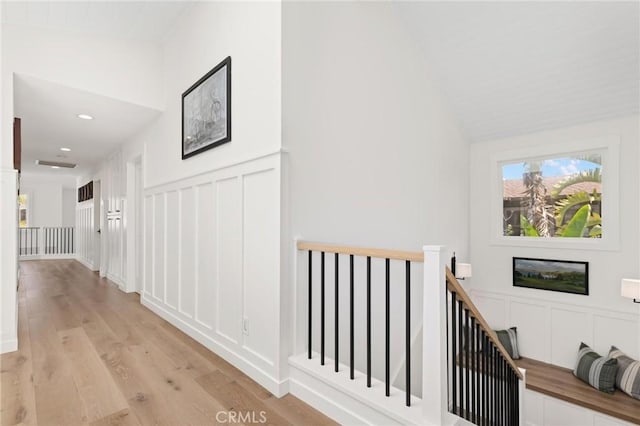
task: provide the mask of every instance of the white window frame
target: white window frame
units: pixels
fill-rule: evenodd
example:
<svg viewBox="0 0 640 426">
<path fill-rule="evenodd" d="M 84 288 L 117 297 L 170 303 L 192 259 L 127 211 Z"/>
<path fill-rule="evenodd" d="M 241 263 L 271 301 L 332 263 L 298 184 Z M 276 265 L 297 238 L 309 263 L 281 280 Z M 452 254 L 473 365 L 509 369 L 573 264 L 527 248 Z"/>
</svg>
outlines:
<svg viewBox="0 0 640 426">
<path fill-rule="evenodd" d="M 551 145 L 543 144 L 533 147 L 512 150 L 494 154 L 491 158 L 491 225 L 492 245 L 543 248 L 607 250 L 612 251 L 619 250 L 620 244 L 620 213 L 619 190 L 620 138 L 613 136 L 601 138 L 557 143 Z M 503 186 L 502 165 L 535 159 L 561 158 L 580 153 L 596 151 L 602 155 L 602 209 L 603 233 L 602 238 L 540 238 L 520 236 L 503 236 Z"/>
</svg>

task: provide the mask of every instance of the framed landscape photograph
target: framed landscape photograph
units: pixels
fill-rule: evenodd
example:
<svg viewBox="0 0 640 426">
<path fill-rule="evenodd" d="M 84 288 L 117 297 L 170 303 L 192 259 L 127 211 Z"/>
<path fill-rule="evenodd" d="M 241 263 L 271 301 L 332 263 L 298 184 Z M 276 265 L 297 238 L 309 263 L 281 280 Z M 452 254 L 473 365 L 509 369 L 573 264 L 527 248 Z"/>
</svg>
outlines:
<svg viewBox="0 0 640 426">
<path fill-rule="evenodd" d="M 517 287 L 523 287 L 562 292 L 584 295 L 588 295 L 588 279 L 589 273 L 588 266 L 588 262 L 555 260 L 513 257 L 513 285 Z"/>
<path fill-rule="evenodd" d="M 227 57 L 182 94 L 182 156 L 183 160 L 207 150 L 231 141 L 231 57 Z"/>
</svg>

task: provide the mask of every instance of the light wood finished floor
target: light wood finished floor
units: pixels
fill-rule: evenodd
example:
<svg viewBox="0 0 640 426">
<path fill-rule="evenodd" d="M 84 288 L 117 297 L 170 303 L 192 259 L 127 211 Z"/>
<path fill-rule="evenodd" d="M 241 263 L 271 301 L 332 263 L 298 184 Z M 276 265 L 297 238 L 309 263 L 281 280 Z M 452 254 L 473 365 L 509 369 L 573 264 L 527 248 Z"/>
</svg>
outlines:
<svg viewBox="0 0 640 426">
<path fill-rule="evenodd" d="M 181 332 L 140 304 L 138 295 L 122 293 L 111 283 L 72 260 L 22 261 L 19 295 L 19 351 L 0 356 L 1 382 L 1 425 L 183 425 L 243 424 L 229 422 L 228 411 L 243 415 L 246 424 L 258 424 L 264 417 L 269 425 L 326 425 L 335 423 L 290 394 L 279 400 L 240 371 Z"/>
</svg>

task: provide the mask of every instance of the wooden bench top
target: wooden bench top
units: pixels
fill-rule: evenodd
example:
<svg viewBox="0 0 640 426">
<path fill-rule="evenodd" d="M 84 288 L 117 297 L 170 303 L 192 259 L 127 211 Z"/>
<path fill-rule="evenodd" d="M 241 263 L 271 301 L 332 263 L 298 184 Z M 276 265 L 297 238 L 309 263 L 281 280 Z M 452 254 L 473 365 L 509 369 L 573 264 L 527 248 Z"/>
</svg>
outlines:
<svg viewBox="0 0 640 426">
<path fill-rule="evenodd" d="M 526 358 L 515 361 L 519 368 L 526 369 L 526 388 L 544 394 L 617 418 L 640 425 L 640 401 L 628 396 L 618 389 L 612 395 L 599 391 L 583 382 L 573 375 L 573 370 Z"/>
</svg>

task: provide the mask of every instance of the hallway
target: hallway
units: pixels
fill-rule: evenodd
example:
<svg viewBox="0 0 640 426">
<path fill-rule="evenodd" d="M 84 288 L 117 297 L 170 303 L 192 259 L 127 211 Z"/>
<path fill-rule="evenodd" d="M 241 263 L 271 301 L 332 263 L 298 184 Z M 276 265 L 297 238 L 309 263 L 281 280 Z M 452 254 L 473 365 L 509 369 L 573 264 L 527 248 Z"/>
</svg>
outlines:
<svg viewBox="0 0 640 426">
<path fill-rule="evenodd" d="M 19 351 L 0 356 L 2 409 L 0 421 L 2 425 L 26 424 L 55 425 L 175 425 L 244 424 L 311 425 L 334 424 L 331 420 L 291 395 L 278 399 L 237 369 L 141 305 L 137 294 L 124 294 L 114 285 L 73 260 L 22 261 L 19 293 Z"/>
</svg>

